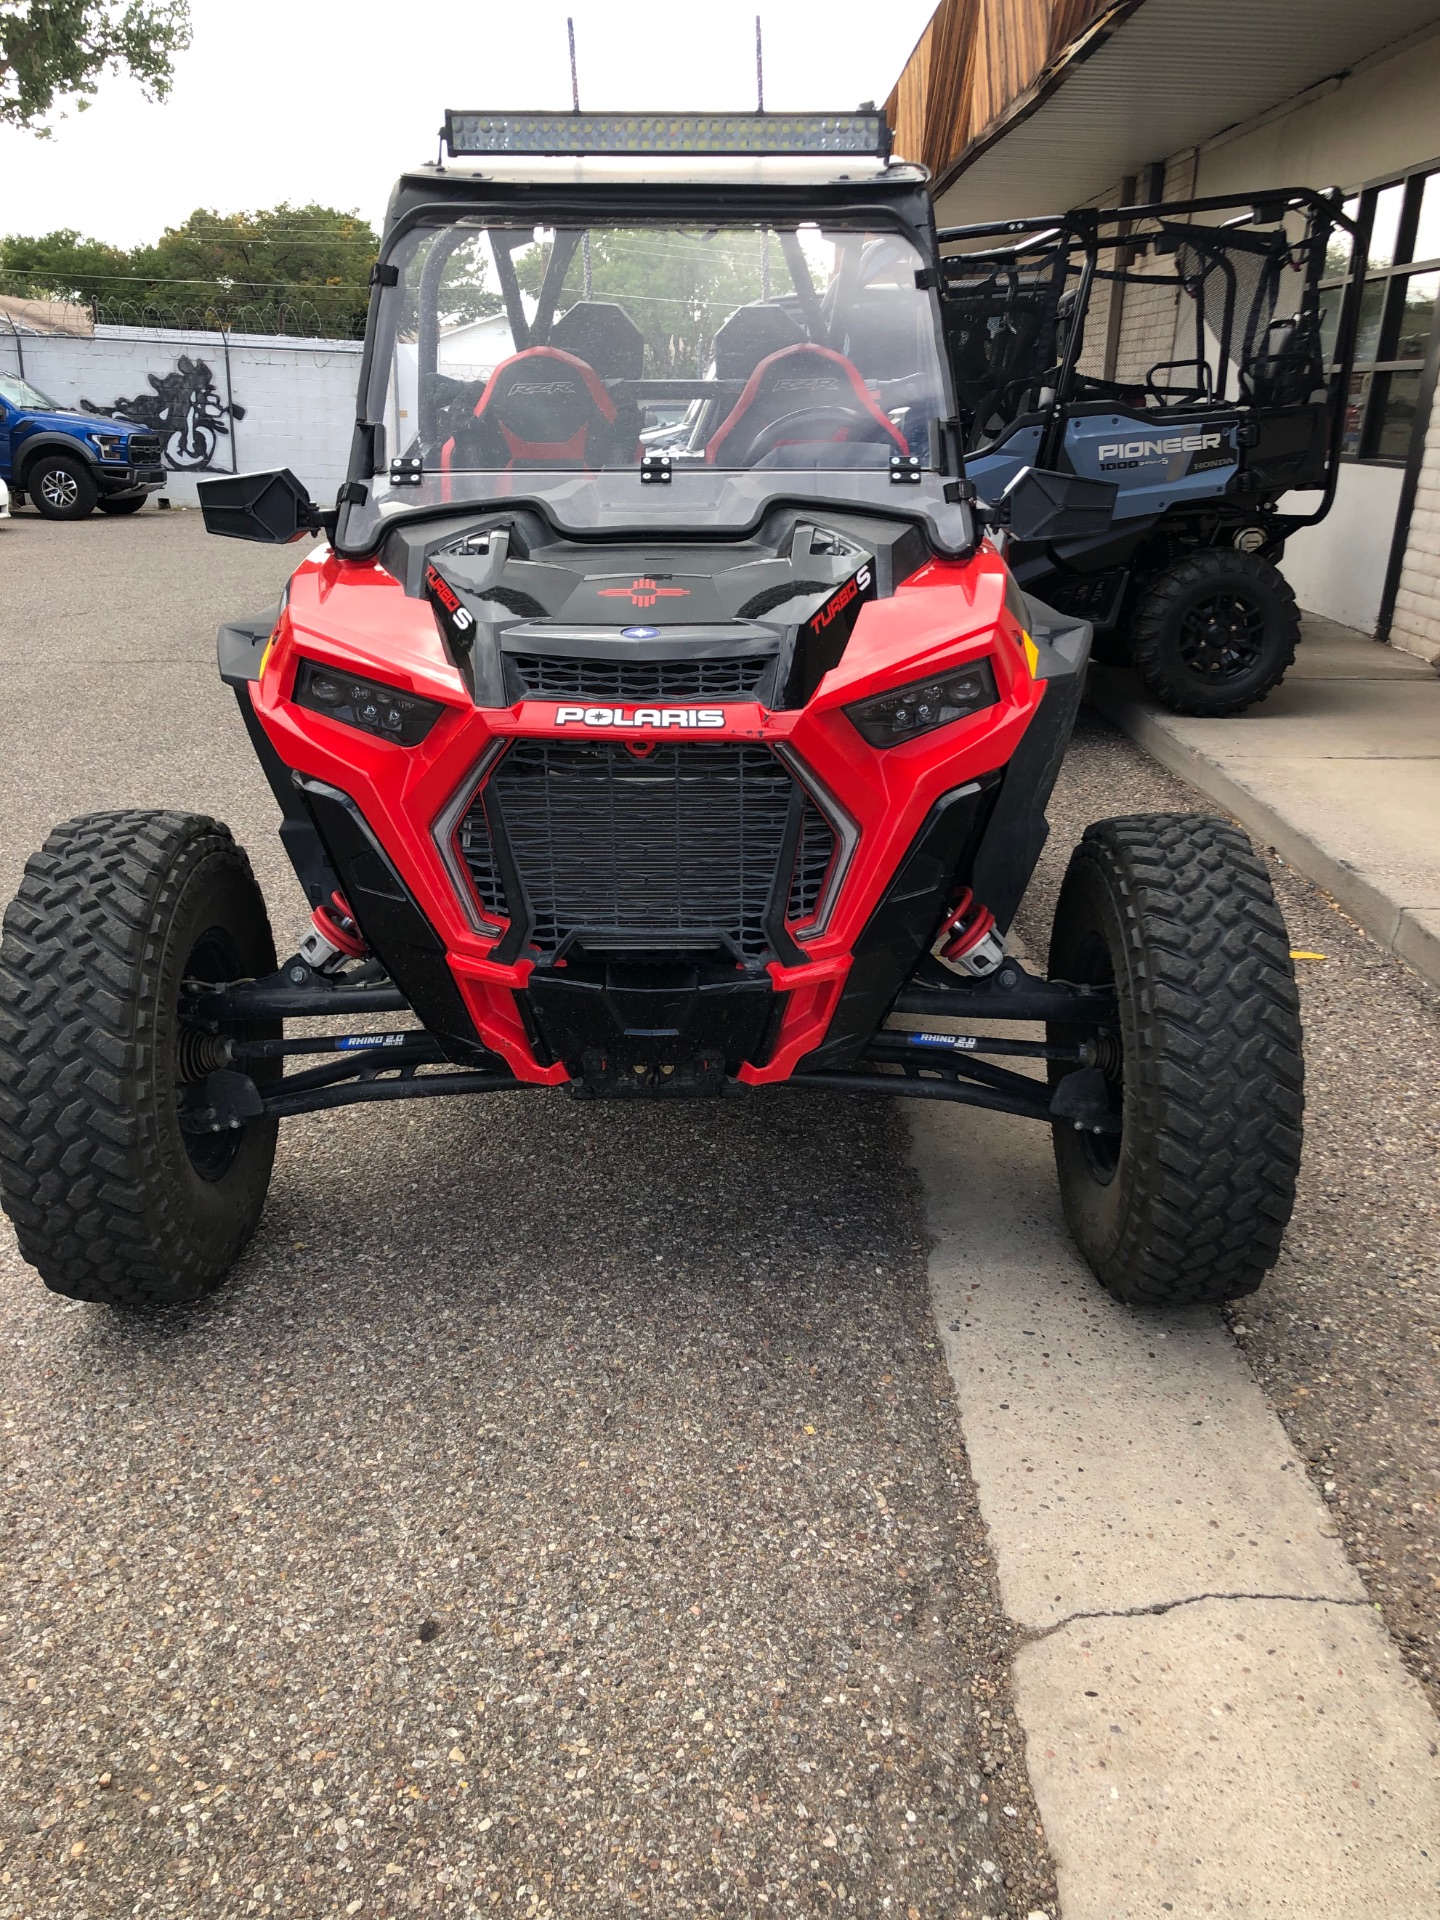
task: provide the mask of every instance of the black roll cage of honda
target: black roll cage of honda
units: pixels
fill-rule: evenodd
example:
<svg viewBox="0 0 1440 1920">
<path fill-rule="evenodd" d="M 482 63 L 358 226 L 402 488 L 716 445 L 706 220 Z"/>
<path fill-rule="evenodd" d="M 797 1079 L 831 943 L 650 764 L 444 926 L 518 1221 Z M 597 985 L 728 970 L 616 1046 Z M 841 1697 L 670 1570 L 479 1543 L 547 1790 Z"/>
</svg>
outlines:
<svg viewBox="0 0 1440 1920">
<path fill-rule="evenodd" d="M 1084 337 L 1084 321 L 1097 283 L 1182 285 L 1176 278 L 1131 272 L 1131 250 L 1175 252 L 1183 244 L 1199 245 L 1227 277 L 1227 321 L 1217 358 L 1223 370 L 1229 358 L 1229 332 L 1234 320 L 1234 276 L 1220 242 L 1254 251 L 1254 237 L 1244 231 L 1253 224 L 1273 225 L 1288 213 L 1302 214 L 1306 230 L 1288 251 L 1302 273 L 1302 315 L 1319 334 L 1318 282 L 1326 271 L 1326 243 L 1336 227 L 1356 241 L 1357 223 L 1344 212 L 1339 189 L 1288 188 L 1104 208 L 1081 208 L 1051 216 L 1034 216 L 938 229 L 938 247 L 1008 237 L 1011 245 L 939 254 L 941 305 L 980 266 L 1015 270 L 1051 259 L 1056 302 L 1073 279 L 1074 293 L 1064 345 L 1040 410 L 1044 421 L 1035 466 L 1052 469 L 1057 463 Z M 1333 505 L 1345 429 L 1346 402 L 1357 333 L 1363 274 L 1352 265 L 1342 300 L 1326 384 L 1330 415 L 1321 503 L 1309 514 L 1285 516 L 1288 529 L 1320 523 Z M 1218 227 L 1187 227 L 1181 224 L 1191 215 L 1229 211 L 1247 209 Z M 1224 401 L 1224 373 L 1216 403 L 1243 409 L 1247 400 Z M 1113 251 L 1115 265 L 1102 268 L 1100 254 Z M 1196 354 L 1204 365 L 1202 341 Z"/>
</svg>

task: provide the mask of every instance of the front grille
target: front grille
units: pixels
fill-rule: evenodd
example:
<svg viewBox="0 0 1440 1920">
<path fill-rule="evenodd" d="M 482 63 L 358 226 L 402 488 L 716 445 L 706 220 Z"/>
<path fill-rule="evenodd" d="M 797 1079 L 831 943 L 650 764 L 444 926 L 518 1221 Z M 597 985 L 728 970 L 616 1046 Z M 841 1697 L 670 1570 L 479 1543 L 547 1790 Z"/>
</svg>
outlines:
<svg viewBox="0 0 1440 1920">
<path fill-rule="evenodd" d="M 836 834 L 812 799 L 806 796 L 787 908 L 787 921 L 795 926 L 804 926 L 815 917 L 836 850 Z"/>
<path fill-rule="evenodd" d="M 161 441 L 156 435 L 140 435 L 132 433 L 128 441 L 128 460 L 130 464 L 144 466 L 157 466 L 162 463 L 163 453 Z"/>
<path fill-rule="evenodd" d="M 748 655 L 716 659 L 683 659 L 632 661 L 510 652 L 506 657 L 514 682 L 512 697 L 581 698 L 635 703 L 753 696 L 773 663 L 773 655 Z"/>
<path fill-rule="evenodd" d="M 508 909 L 490 825 L 485 812 L 485 795 L 483 790 L 476 797 L 462 819 L 458 833 L 459 849 L 481 906 L 487 918 L 493 921 L 503 921 L 508 918 Z"/>
<path fill-rule="evenodd" d="M 510 747 L 460 824 L 460 847 L 480 895 L 499 887 L 491 825 L 504 833 L 533 917 L 531 942 L 543 951 L 554 951 L 572 931 L 725 934 L 745 957 L 767 951 L 765 919 L 796 787 L 783 765 L 764 747 L 735 744 L 659 745 L 642 758 L 621 744 L 522 740 Z"/>
</svg>

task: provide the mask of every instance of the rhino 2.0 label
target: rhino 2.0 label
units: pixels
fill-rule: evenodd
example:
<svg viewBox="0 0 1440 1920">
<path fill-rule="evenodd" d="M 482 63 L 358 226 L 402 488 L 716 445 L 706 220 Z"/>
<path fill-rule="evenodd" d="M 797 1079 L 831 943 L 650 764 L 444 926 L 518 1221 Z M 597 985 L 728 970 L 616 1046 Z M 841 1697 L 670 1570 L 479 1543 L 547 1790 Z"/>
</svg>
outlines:
<svg viewBox="0 0 1440 1920">
<path fill-rule="evenodd" d="M 716 729 L 725 727 L 727 717 L 722 709 L 674 708 L 649 708 L 557 706 L 553 723 L 558 727 L 576 725 L 592 728 L 624 729 L 645 727 L 665 729 Z"/>
</svg>

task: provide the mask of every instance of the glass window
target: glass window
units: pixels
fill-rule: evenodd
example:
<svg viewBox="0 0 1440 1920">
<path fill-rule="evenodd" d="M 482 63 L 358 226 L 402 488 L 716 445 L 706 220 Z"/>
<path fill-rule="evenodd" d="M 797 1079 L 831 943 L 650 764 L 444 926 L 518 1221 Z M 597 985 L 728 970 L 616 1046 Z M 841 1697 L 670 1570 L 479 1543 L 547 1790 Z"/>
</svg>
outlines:
<svg viewBox="0 0 1440 1920">
<path fill-rule="evenodd" d="M 1440 258 L 1440 171 L 1428 176 L 1424 182 L 1419 212 L 1415 243 L 1411 251 L 1411 258 L 1420 262 Z"/>
<path fill-rule="evenodd" d="M 1342 447 L 1343 453 L 1354 456 L 1360 453 L 1361 438 L 1372 379 L 1371 373 L 1352 373 L 1350 380 L 1346 409 Z"/>
<path fill-rule="evenodd" d="M 1397 337 L 1392 357 L 1398 360 L 1423 359 L 1427 353 L 1437 297 L 1440 293 L 1440 271 L 1407 276 L 1403 282 L 1404 290 Z"/>
<path fill-rule="evenodd" d="M 1353 368 L 1343 440 L 1344 453 L 1354 459 L 1395 462 L 1408 459 L 1440 289 L 1440 177 L 1439 170 L 1369 189 L 1352 202 L 1371 223 L 1366 276 L 1359 295 Z M 1326 356 L 1334 356 L 1344 285 L 1323 288 L 1321 339 Z M 1412 271 L 1412 262 L 1430 270 Z"/>
<path fill-rule="evenodd" d="M 1421 371 L 1388 371 L 1376 376 L 1376 389 L 1370 413 L 1369 431 L 1373 441 L 1371 457 L 1382 460 L 1404 461 L 1408 454 L 1420 395 Z"/>
<path fill-rule="evenodd" d="M 1354 359 L 1358 361 L 1374 360 L 1378 355 L 1385 294 L 1390 283 L 1388 279 L 1373 277 L 1367 280 L 1362 290 Z"/>
<path fill-rule="evenodd" d="M 1323 361 L 1328 365 L 1334 357 L 1341 309 L 1345 291 L 1342 286 L 1320 290 L 1321 314 L 1320 337 Z"/>
<path fill-rule="evenodd" d="M 1405 192 L 1406 183 L 1402 181 L 1381 190 L 1376 197 L 1369 250 L 1369 266 L 1373 269 L 1389 267 L 1394 264 L 1396 256 L 1396 243 Z"/>
<path fill-rule="evenodd" d="M 1353 243 L 1351 235 L 1341 227 L 1331 231 L 1327 241 L 1325 272 L 1325 278 L 1343 276 L 1348 271 Z M 1358 217 L 1359 197 L 1344 202 L 1343 213 L 1352 221 Z"/>
<path fill-rule="evenodd" d="M 899 235 L 805 225 L 774 229 L 718 223 L 681 227 L 447 226 L 416 235 L 401 254 L 400 311 L 385 385 L 392 450 L 439 474 L 583 471 L 636 466 L 652 451 L 699 468 L 865 469 L 888 477 L 891 455 L 929 454 L 930 423 L 941 410 L 944 391 L 932 302 L 916 284 L 920 255 Z"/>
<path fill-rule="evenodd" d="M 37 409 L 54 410 L 56 403 L 39 390 L 20 377 L 12 375 L 0 375 L 0 398 L 19 409 Z"/>
</svg>

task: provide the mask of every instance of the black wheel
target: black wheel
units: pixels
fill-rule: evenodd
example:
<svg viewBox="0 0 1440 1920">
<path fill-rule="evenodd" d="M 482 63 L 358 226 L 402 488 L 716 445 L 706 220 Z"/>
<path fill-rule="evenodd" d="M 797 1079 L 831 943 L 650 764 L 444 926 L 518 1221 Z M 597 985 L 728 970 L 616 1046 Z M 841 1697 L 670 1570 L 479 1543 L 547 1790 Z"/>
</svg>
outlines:
<svg viewBox="0 0 1440 1920">
<path fill-rule="evenodd" d="M 92 473 L 82 460 L 65 454 L 43 452 L 26 468 L 25 493 L 42 517 L 58 520 L 78 520 L 92 513 L 97 503 L 98 489 Z"/>
<path fill-rule="evenodd" d="M 1185 714 L 1218 717 L 1242 712 L 1259 701 L 1282 680 L 1293 661 L 1300 634 L 1300 616 L 1292 588 L 1273 565 L 1256 554 L 1217 549 L 1197 553 L 1175 564 L 1148 584 L 1140 600 L 1129 634 L 1131 659 L 1147 689 L 1170 710 Z"/>
<path fill-rule="evenodd" d="M 1297 995 L 1287 933 L 1262 864 L 1238 828 L 1203 815 L 1140 815 L 1091 824 L 1071 858 L 1056 909 L 1049 958 L 1050 976 L 1078 983 L 1115 985 L 1119 1025 L 1098 1037 L 1098 1051 L 1119 1133 L 1098 1135 L 1056 1125 L 1055 1154 L 1065 1216 L 1077 1243 L 1107 1291 L 1131 1306 L 1179 1306 L 1222 1302 L 1253 1292 L 1276 1259 L 1293 1203 L 1302 1137 L 1303 1069 Z M 1069 1042 L 1094 1036 L 1056 1023 L 1050 1039 Z M 1052 1063 L 1052 1080 L 1073 1069 Z"/>
<path fill-rule="evenodd" d="M 138 492 L 115 494 L 100 497 L 97 503 L 101 512 L 111 516 L 123 516 L 138 512 L 144 505 L 148 496 L 147 491 L 142 490 Z"/>
<path fill-rule="evenodd" d="M 0 937 L 0 1200 L 15 1225 L 21 1250 L 53 1291 L 117 1307 L 168 1304 L 198 1299 L 218 1286 L 252 1234 L 261 1214 L 274 1157 L 277 1123 L 260 1119 L 223 1134 L 186 1131 L 181 1118 L 214 1060 L 214 1040 L 181 1019 L 182 982 L 264 976 L 276 967 L 268 918 L 247 859 L 223 824 L 174 811 L 88 815 L 56 827 L 28 865 Z M 272 1037 L 278 1026 L 236 1029 L 237 1038 Z"/>
</svg>

